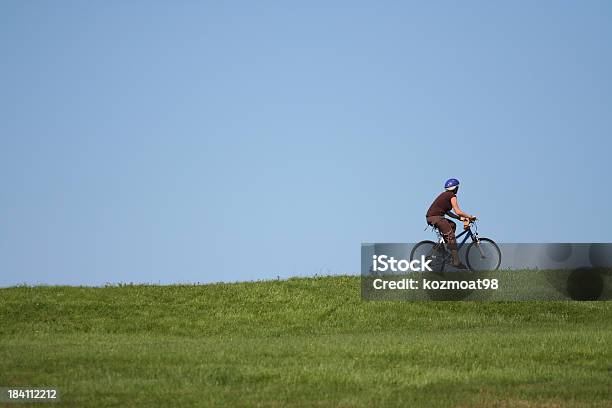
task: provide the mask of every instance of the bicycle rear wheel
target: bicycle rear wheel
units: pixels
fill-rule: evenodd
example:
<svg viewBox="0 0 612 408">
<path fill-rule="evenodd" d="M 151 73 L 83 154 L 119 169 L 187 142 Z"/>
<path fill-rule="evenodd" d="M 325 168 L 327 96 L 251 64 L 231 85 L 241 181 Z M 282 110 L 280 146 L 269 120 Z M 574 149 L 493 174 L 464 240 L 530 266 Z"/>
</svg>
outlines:
<svg viewBox="0 0 612 408">
<path fill-rule="evenodd" d="M 411 252 L 410 260 L 420 260 L 423 255 L 426 261 L 431 260 L 429 264 L 433 272 L 440 272 L 444 271 L 444 267 L 448 254 L 445 249 L 443 244 L 430 241 L 421 241 L 414 246 Z"/>
<path fill-rule="evenodd" d="M 497 244 L 493 240 L 486 238 L 480 238 L 479 240 L 471 243 L 468 247 L 466 253 L 466 262 L 470 270 L 477 271 L 493 271 L 498 269 L 501 263 L 501 252 Z"/>
</svg>

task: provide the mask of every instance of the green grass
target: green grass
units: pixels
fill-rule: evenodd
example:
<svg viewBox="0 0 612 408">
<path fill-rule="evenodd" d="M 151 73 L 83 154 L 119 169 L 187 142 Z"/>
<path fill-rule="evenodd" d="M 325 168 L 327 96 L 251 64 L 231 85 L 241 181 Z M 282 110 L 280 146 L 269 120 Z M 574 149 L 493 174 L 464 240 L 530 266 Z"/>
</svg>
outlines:
<svg viewBox="0 0 612 408">
<path fill-rule="evenodd" d="M 0 387 L 57 387 L 62 395 L 61 405 L 75 407 L 227 406 L 298 407 L 324 406 L 473 407 L 612 407 L 612 302 L 362 302 L 358 277 L 327 277 L 281 281 L 190 286 L 117 286 L 101 288 L 56 287 L 20 287 L 0 289 Z"/>
</svg>

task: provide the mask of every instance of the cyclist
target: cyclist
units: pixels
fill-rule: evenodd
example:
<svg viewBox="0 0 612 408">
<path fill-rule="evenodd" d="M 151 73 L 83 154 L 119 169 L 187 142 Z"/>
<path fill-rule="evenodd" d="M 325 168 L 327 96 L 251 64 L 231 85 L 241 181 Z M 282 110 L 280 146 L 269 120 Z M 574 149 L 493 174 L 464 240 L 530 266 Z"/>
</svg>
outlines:
<svg viewBox="0 0 612 408">
<path fill-rule="evenodd" d="M 455 222 L 445 217 L 447 215 L 454 219 L 465 221 L 474 221 L 476 218 L 460 209 L 456 197 L 460 184 L 457 179 L 451 178 L 444 183 L 445 191 L 440 194 L 432 203 L 426 214 L 426 219 L 428 224 L 438 229 L 451 252 L 453 267 L 460 269 L 467 269 L 467 267 L 459 260 L 455 235 L 456 226 Z"/>
</svg>

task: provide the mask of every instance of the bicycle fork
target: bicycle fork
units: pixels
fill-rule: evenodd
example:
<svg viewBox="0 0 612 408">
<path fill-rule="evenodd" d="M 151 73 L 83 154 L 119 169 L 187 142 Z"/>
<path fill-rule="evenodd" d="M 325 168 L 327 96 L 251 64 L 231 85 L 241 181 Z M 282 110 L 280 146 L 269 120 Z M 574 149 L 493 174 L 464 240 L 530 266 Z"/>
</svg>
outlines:
<svg viewBox="0 0 612 408">
<path fill-rule="evenodd" d="M 476 233 L 473 237 L 473 241 L 475 245 L 478 249 L 481 257 L 481 259 L 485 259 L 486 257 L 482 248 L 480 245 L 480 241 Z"/>
</svg>

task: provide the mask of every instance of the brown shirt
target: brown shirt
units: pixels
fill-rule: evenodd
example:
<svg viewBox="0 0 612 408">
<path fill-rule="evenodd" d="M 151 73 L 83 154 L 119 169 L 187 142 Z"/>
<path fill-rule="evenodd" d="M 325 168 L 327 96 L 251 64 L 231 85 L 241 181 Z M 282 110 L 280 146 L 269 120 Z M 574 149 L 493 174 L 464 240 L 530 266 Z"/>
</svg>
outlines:
<svg viewBox="0 0 612 408">
<path fill-rule="evenodd" d="M 435 216 L 443 216 L 452 209 L 451 198 L 455 196 L 455 192 L 451 191 L 444 191 L 434 200 L 427 212 L 426 217 Z"/>
</svg>

